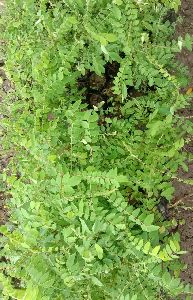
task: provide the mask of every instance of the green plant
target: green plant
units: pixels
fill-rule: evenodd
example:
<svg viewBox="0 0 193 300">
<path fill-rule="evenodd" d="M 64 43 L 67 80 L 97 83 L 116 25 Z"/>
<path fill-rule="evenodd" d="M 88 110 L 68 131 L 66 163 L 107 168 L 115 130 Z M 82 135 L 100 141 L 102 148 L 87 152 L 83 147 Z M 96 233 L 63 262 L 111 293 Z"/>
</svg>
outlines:
<svg viewBox="0 0 193 300">
<path fill-rule="evenodd" d="M 169 41 L 172 31 L 170 23 L 164 19 L 169 8 L 178 8 L 179 1 L 145 1 L 82 1 L 52 1 L 18 0 L 9 4 L 1 23 L 7 28 L 2 37 L 6 43 L 6 71 L 16 88 L 7 96 L 5 112 L 9 117 L 2 120 L 5 132 L 4 145 L 15 153 L 4 175 L 11 198 L 8 203 L 11 215 L 9 224 L 0 228 L 3 235 L 3 246 L 2 255 L 7 259 L 2 264 L 3 272 L 1 276 L 4 297 L 16 299 L 118 299 L 123 300 L 164 299 L 184 293 L 188 295 L 193 292 L 191 287 L 180 282 L 178 277 L 181 266 L 178 259 L 181 253 L 178 234 L 170 235 L 171 221 L 165 220 L 156 207 L 162 197 L 171 201 L 174 190 L 170 181 L 180 166 L 186 169 L 187 155 L 182 152 L 187 133 L 192 134 L 192 126 L 174 113 L 188 104 L 188 97 L 180 94 L 179 89 L 184 82 L 184 68 L 181 73 L 175 61 L 175 54 L 184 46 L 190 48 L 193 39 L 187 35 L 185 40 Z M 113 79 L 113 95 L 107 99 L 90 108 L 78 83 L 89 71 L 103 77 L 109 65 L 115 62 L 119 67 Z M 130 96 L 131 90 L 139 96 Z"/>
</svg>

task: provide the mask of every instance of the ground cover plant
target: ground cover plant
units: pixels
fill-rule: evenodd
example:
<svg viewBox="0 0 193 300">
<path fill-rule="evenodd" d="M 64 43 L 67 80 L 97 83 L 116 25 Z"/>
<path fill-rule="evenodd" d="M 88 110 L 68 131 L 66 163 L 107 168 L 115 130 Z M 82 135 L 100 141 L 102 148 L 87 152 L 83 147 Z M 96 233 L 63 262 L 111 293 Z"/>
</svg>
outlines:
<svg viewBox="0 0 193 300">
<path fill-rule="evenodd" d="M 3 175 L 3 180 L 7 190 L 10 219 L 6 225 L 1 227 L 2 239 L 2 299 L 110 299 L 131 300 L 180 298 L 183 293 L 189 300 L 193 292 L 191 287 L 182 283 L 178 277 L 182 266 L 178 257 L 184 252 L 180 249 L 178 233 L 173 230 L 176 223 L 168 219 L 167 202 L 171 201 L 174 190 L 171 182 L 180 166 L 186 170 L 187 155 L 182 149 L 192 131 L 192 124 L 175 113 L 188 105 L 189 96 L 180 93 L 180 89 L 187 84 L 186 69 L 175 61 L 175 55 L 184 47 L 191 50 L 193 39 L 188 35 L 175 41 L 171 37 L 176 25 L 168 21 L 168 12 L 178 9 L 179 1 L 149 1 L 99 0 L 53 1 L 18 0 L 8 1 L 6 10 L 1 20 L 4 49 L 5 69 L 13 85 L 12 90 L 7 94 L 3 111 L 4 149 L 12 152 L 13 156 Z"/>
</svg>

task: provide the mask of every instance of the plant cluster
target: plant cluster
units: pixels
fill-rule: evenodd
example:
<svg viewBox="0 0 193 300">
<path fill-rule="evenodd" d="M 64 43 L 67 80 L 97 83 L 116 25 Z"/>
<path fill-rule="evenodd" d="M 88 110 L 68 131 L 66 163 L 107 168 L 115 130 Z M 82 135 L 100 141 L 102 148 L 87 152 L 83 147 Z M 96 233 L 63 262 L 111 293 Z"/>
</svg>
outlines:
<svg viewBox="0 0 193 300">
<path fill-rule="evenodd" d="M 161 200 L 171 201 L 174 190 L 171 182 L 180 166 L 187 170 L 187 154 L 182 151 L 187 134 L 192 134 L 192 124 L 177 115 L 176 111 L 188 105 L 189 97 L 180 93 L 180 88 L 187 83 L 185 68 L 176 63 L 175 56 L 184 47 L 191 49 L 193 40 L 188 34 L 176 41 L 171 39 L 175 26 L 166 19 L 169 9 L 177 9 L 181 1 L 129 0 L 52 0 L 16 0 L 7 2 L 7 8 L 1 19 L 1 26 L 5 29 L 1 35 L 5 43 L 6 71 L 15 88 L 6 95 L 4 113 L 4 149 L 13 152 L 13 157 L 3 175 L 9 197 L 8 206 L 11 220 L 0 229 L 3 235 L 2 262 L 2 292 L 4 299 L 27 299 L 31 300 L 68 299 L 113 299 L 126 300 L 167 299 L 185 294 L 188 298 L 193 292 L 191 287 L 182 283 L 178 277 L 182 267 L 178 257 L 184 252 L 180 249 L 178 233 L 171 233 L 172 222 L 158 208 Z"/>
</svg>

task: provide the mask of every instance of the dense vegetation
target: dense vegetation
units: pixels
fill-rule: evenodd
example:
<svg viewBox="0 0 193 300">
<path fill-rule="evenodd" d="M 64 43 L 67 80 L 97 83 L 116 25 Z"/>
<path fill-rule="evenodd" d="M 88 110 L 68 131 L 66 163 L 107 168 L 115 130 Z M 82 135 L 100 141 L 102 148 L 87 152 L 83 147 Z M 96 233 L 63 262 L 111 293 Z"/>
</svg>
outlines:
<svg viewBox="0 0 193 300">
<path fill-rule="evenodd" d="M 1 279 L 3 299 L 47 300 L 52 299 L 91 299 L 148 300 L 177 298 L 183 293 L 189 298 L 193 291 L 191 287 L 180 282 L 179 275 L 182 266 L 178 257 L 182 254 L 179 244 L 179 235 L 171 230 L 174 223 L 168 219 L 167 210 L 163 205 L 172 199 L 174 189 L 171 182 L 180 166 L 186 170 L 187 155 L 182 149 L 192 131 L 191 123 L 177 115 L 176 111 L 188 106 L 189 96 L 180 93 L 180 89 L 187 84 L 186 69 L 176 62 L 175 55 L 184 47 L 191 50 L 193 38 L 188 35 L 175 41 L 171 37 L 176 26 L 167 20 L 168 11 L 178 9 L 179 1 L 101 0 L 38 0 L 8 0 L 6 10 L 1 19 L 1 37 L 4 42 L 4 53 L 7 73 L 14 86 L 4 100 L 4 150 L 12 153 L 12 158 L 2 177 L 7 190 L 10 219 L 7 225 L 0 227 L 3 238 Z"/>
</svg>

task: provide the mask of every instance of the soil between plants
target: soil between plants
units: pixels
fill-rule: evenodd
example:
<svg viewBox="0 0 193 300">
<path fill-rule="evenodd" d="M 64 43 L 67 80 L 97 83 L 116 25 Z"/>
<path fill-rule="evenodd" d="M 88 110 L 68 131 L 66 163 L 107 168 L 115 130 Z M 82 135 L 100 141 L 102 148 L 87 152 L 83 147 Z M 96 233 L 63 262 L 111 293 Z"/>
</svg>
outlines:
<svg viewBox="0 0 193 300">
<path fill-rule="evenodd" d="M 193 284 L 193 186 L 188 185 L 178 181 L 174 181 L 174 186 L 176 190 L 173 202 L 177 206 L 171 210 L 171 215 L 175 217 L 178 220 L 184 220 L 184 224 L 179 226 L 178 230 L 181 236 L 181 245 L 184 250 L 189 252 L 183 256 L 183 261 L 188 267 L 181 273 L 181 277 L 184 281 L 188 283 Z M 183 22 L 177 26 L 176 36 L 183 36 L 187 33 L 193 35 L 193 0 L 183 0 L 180 12 L 181 17 L 183 18 Z M 189 71 L 190 81 L 188 88 L 193 88 L 193 53 L 186 50 L 184 50 L 176 57 L 180 62 L 187 66 Z M 193 161 L 189 163 L 189 169 L 187 173 L 181 170 L 179 170 L 178 178 L 189 179 L 193 179 Z M 181 112 L 181 115 L 188 117 L 192 117 L 193 122 L 193 99 L 191 100 L 190 107 Z M 184 150 L 192 154 L 193 154 L 193 140 L 185 148 Z"/>
<path fill-rule="evenodd" d="M 5 207 L 5 203 L 6 199 L 5 200 L 5 195 L 2 188 L 2 182 L 0 177 L 0 225 L 5 224 L 8 218 L 8 216 L 7 211 Z M 4 153 L 3 155 L 3 150 L 1 144 L 2 138 L 2 129 L 0 125 L 0 174 L 2 174 L 3 170 L 7 164 L 7 158 L 6 160 Z M 1 121 L 3 117 L 3 116 L 1 113 L 1 109 L 3 98 L 3 85 L 5 85 L 4 79 L 7 79 L 5 78 L 4 77 L 4 72 L 0 67 L 0 80 L 1 78 L 2 82 L 0 89 L 0 124 L 1 126 Z M 4 6 L 4 0 L 0 0 L 0 14 L 2 13 Z M 3 61 L 0 56 L 0 66 L 1 68 L 2 67 Z"/>
</svg>

